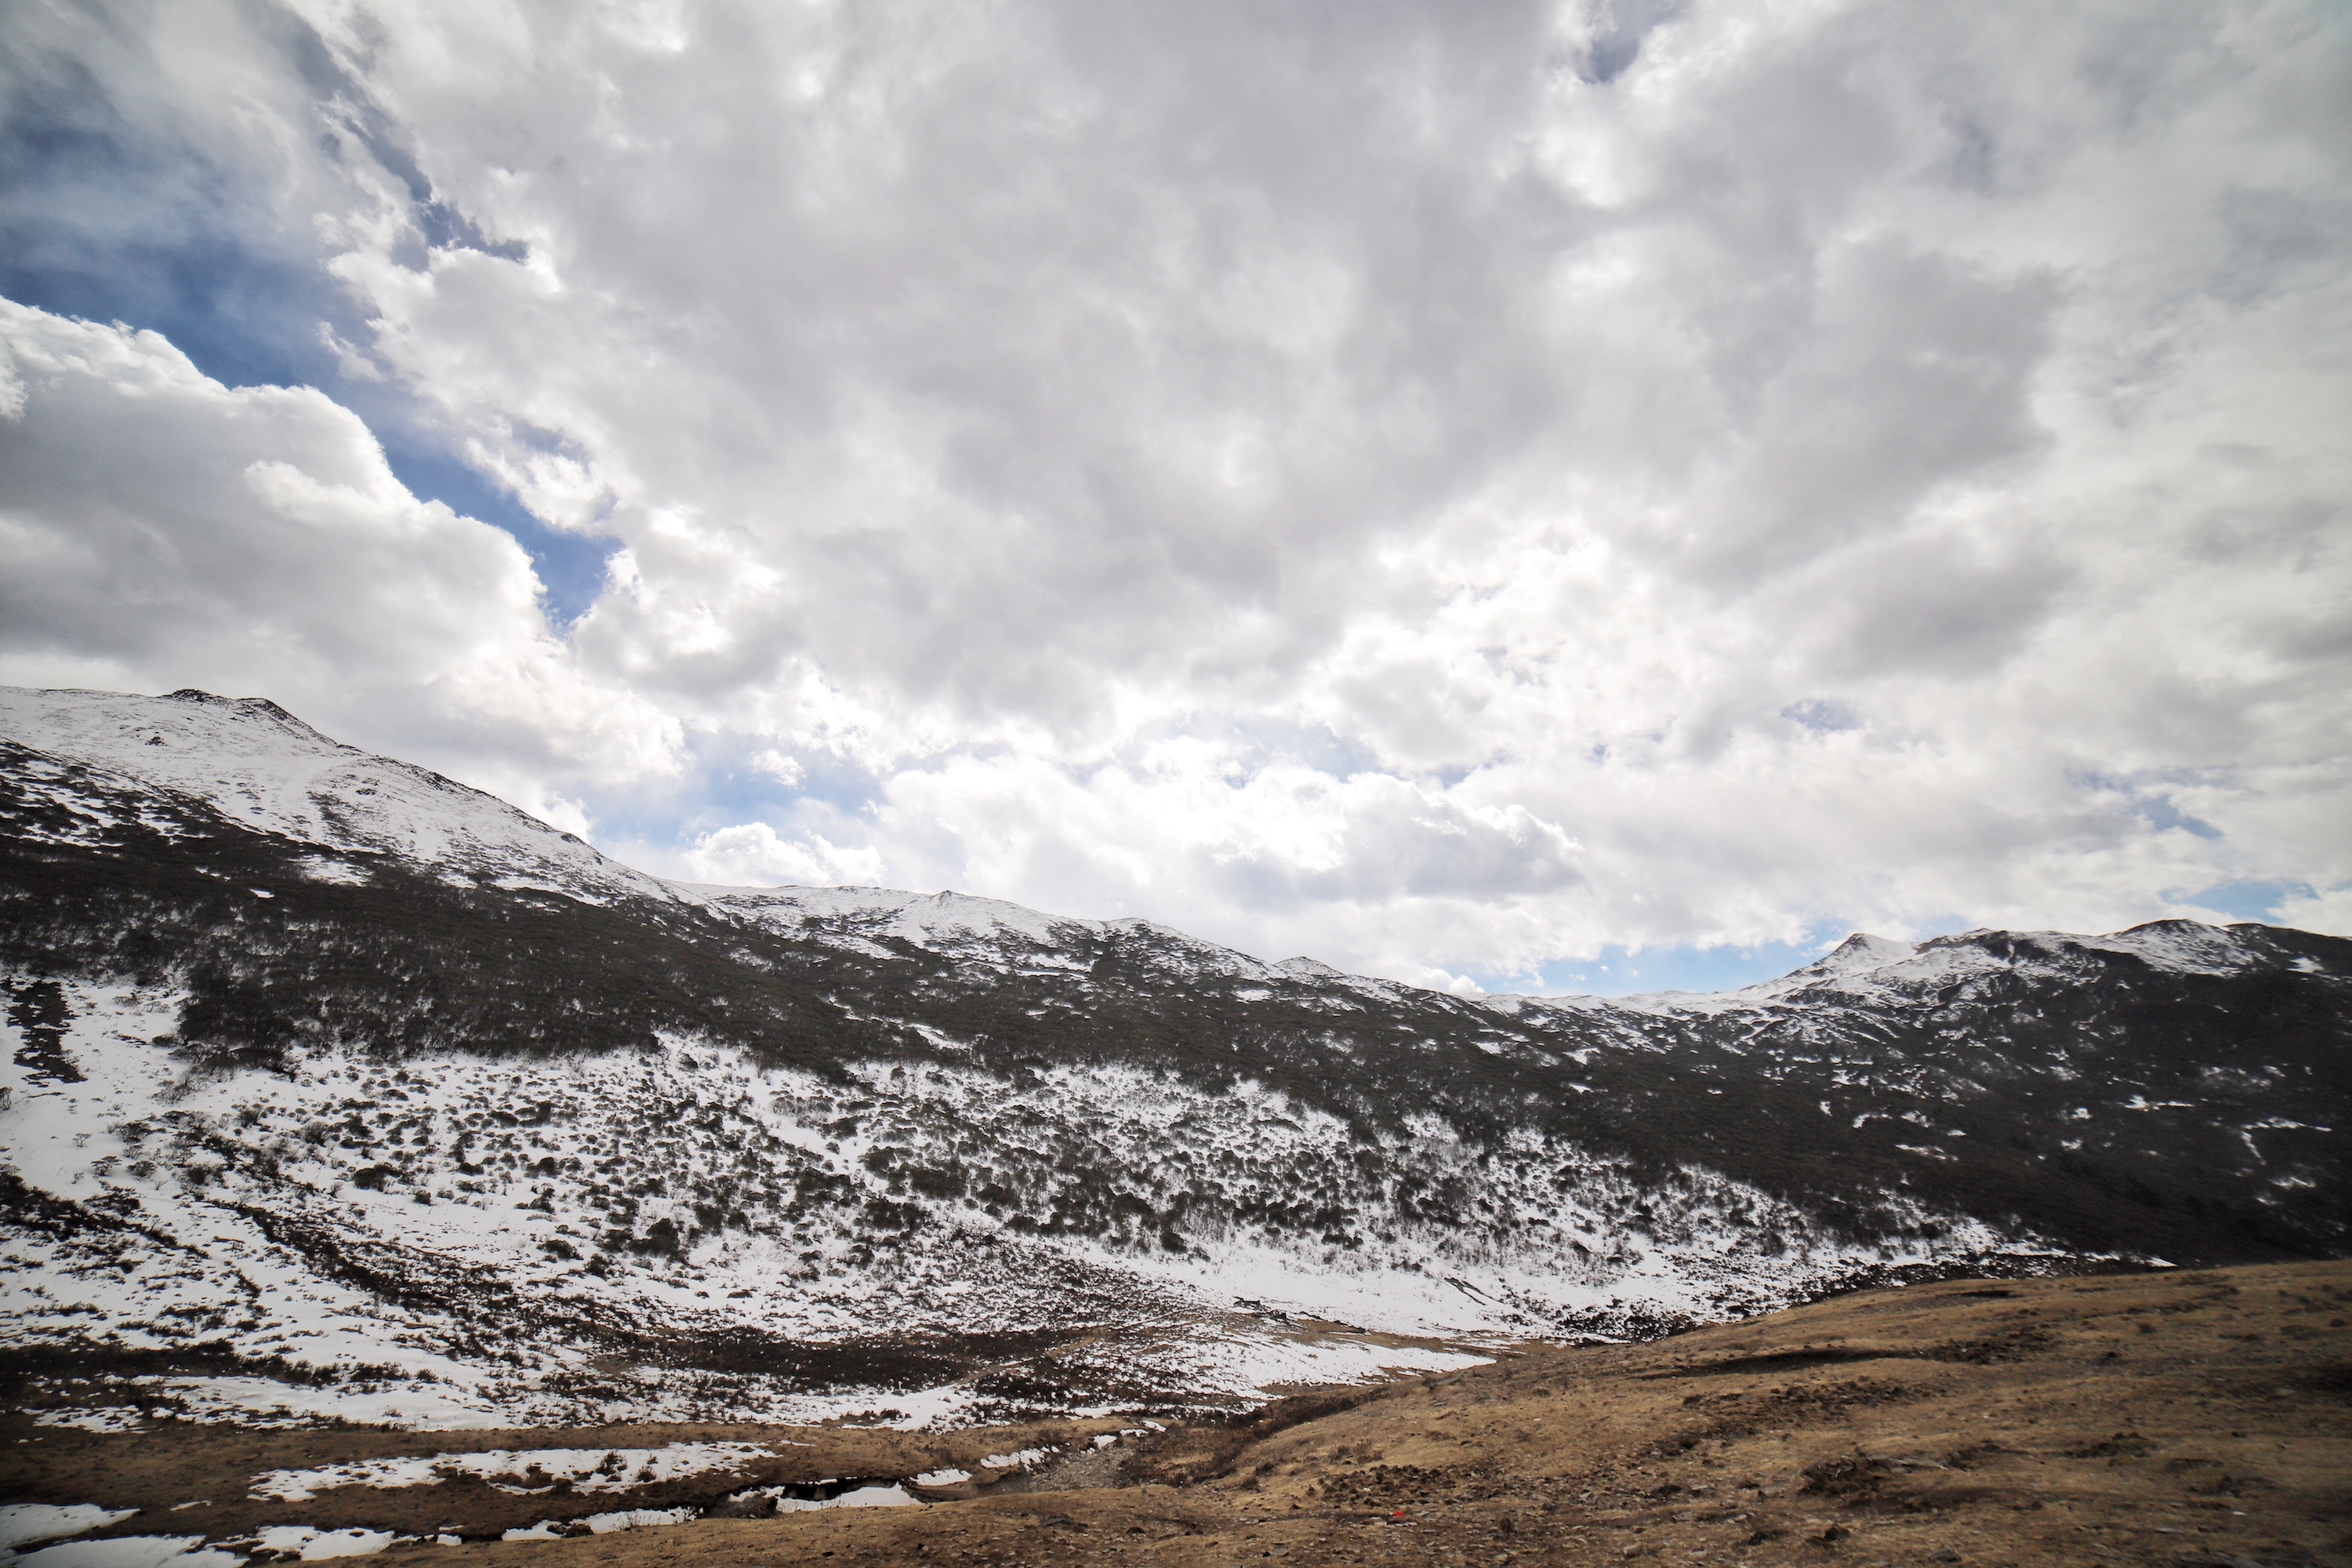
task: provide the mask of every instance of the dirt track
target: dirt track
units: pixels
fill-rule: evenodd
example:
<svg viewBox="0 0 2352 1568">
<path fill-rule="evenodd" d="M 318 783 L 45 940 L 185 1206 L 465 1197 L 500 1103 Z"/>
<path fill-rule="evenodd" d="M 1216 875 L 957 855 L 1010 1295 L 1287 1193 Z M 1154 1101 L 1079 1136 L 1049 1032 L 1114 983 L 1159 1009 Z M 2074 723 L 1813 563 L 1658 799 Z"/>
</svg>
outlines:
<svg viewBox="0 0 2352 1568">
<path fill-rule="evenodd" d="M 1878 1291 L 1641 1346 L 1538 1352 L 1465 1373 L 1275 1407 L 1255 1428 L 1181 1428 L 934 1506 L 730 1519 L 550 1542 L 397 1545 L 375 1561 L 578 1568 L 587 1564 L 986 1563 L 2179 1563 L 2190 1568 L 2352 1561 L 2352 1263 L 2040 1281 L 1956 1282 Z M 1077 1448 L 1113 1421 L 932 1436 L 819 1428 L 607 1428 L 578 1433 L 241 1432 L 181 1427 L 110 1437 L 13 1425 L 6 1500 L 141 1506 L 113 1534 L 197 1530 L 219 1540 L 266 1522 L 484 1533 L 562 1513 L 705 1502 L 750 1482 L 904 1475 L 1052 1440 Z M 616 1497 L 511 1496 L 475 1481 L 394 1489 L 340 1488 L 302 1504 L 257 1504 L 244 1494 L 259 1470 L 358 1457 L 493 1447 L 646 1447 L 678 1440 L 786 1438 L 803 1442 L 735 1477 L 706 1476 Z M 198 1497 L 211 1508 L 157 1512 Z"/>
</svg>

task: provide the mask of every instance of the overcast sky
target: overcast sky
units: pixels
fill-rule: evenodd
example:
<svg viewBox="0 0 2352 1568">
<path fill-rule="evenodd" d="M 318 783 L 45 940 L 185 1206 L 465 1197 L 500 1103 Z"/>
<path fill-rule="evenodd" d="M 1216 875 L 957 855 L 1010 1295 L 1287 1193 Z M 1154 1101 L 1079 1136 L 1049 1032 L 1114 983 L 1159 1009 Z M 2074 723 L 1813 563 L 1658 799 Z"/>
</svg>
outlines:
<svg viewBox="0 0 2352 1568">
<path fill-rule="evenodd" d="M 1141 915 L 1243 948 L 1444 986 L 1604 991 L 1741 982 L 1788 968 L 1853 928 L 1907 937 L 1985 925 L 2102 931 L 2175 914 L 2352 931 L 2352 12 L 2326 3 L 1840 4 L 1840 0 L 921 4 L 14 0 L 0 27 L 0 683 L 269 696 L 331 734 L 486 786 L 645 868 L 706 880 L 954 887 L 1080 916 Z"/>
</svg>

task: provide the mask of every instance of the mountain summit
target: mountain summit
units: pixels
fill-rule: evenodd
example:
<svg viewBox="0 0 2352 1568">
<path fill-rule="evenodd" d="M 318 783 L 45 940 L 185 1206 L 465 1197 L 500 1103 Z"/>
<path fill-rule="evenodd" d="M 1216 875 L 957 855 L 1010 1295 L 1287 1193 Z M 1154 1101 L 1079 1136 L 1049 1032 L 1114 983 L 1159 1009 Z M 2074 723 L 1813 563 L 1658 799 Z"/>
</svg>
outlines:
<svg viewBox="0 0 2352 1568">
<path fill-rule="evenodd" d="M 331 741 L 267 701 L 0 689 L 0 968 L 5 982 L 6 1333 L 67 1377 L 139 1377 L 142 1407 L 318 1409 L 414 1423 L 855 1414 L 913 1423 L 1055 1410 L 1251 1404 L 1271 1388 L 1457 1363 L 1515 1340 L 1646 1335 L 1873 1281 L 2142 1262 L 2215 1264 L 2342 1253 L 2352 942 L 2265 927 L 2161 922 L 2104 937 L 1978 931 L 1910 944 L 1860 933 L 1783 979 L 1716 996 L 1465 999 L 1291 960 L 1271 964 L 1141 921 L 1075 921 L 959 893 L 692 886 L 640 874 L 478 790 Z"/>
</svg>

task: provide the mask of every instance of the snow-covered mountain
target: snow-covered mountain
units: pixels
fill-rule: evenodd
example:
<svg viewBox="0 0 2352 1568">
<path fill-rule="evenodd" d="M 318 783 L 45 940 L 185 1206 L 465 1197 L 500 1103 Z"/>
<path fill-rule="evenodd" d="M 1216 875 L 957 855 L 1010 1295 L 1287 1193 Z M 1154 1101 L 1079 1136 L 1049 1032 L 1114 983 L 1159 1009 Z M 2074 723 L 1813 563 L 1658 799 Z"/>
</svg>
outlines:
<svg viewBox="0 0 2352 1568">
<path fill-rule="evenodd" d="M 575 837 L 549 826 L 496 798 L 423 769 L 333 742 L 267 700 L 230 700 L 191 689 L 161 698 L 0 687 L 0 737 L 30 753 L 12 760 L 22 788 L 57 803 L 77 824 L 49 829 L 84 835 L 108 820 L 99 795 L 130 805 L 142 800 L 162 804 L 166 814 L 191 808 L 316 851 L 301 864 L 305 875 L 323 879 L 361 877 L 348 857 L 390 857 L 469 886 L 545 887 L 582 900 L 669 897 L 665 883 L 612 861 Z"/>
<path fill-rule="evenodd" d="M 155 1407 L 317 1409 L 407 1421 L 887 1412 L 909 1422 L 1054 1409 L 1246 1402 L 1266 1388 L 1447 1363 L 1520 1338 L 1653 1332 L 1885 1277 L 2152 1258 L 2205 1263 L 2342 1251 L 2352 942 L 2268 928 L 2168 922 L 2105 937 L 1979 931 L 1914 944 L 1860 935 L 1780 981 L 1715 996 L 1463 999 L 1296 961 L 1269 964 L 1140 921 L 1076 921 L 955 893 L 698 887 L 646 877 L 475 790 L 328 740 L 266 701 L 0 690 L 0 964 L 8 992 L 5 1091 L 5 1334 L 57 1371 L 25 1398 Z"/>
</svg>

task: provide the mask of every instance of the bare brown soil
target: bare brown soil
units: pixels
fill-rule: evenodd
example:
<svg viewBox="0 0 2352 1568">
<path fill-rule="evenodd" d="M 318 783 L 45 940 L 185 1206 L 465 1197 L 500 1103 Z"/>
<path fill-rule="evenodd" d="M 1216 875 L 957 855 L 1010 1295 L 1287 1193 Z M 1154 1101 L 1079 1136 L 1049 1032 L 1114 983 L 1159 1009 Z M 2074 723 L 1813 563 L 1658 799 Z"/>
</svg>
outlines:
<svg viewBox="0 0 2352 1568">
<path fill-rule="evenodd" d="M 16 1424 L 0 1429 L 4 1500 L 141 1507 L 112 1533 L 194 1532 L 222 1540 L 267 1523 L 464 1533 L 464 1546 L 397 1545 L 375 1561 L 553 1568 L 688 1564 L 1073 1563 L 1126 1560 L 1173 1568 L 1251 1563 L 2164 1563 L 2203 1568 L 2352 1562 L 2352 1263 L 2047 1280 L 1958 1281 L 1869 1292 L 1639 1346 L 1537 1350 L 1467 1373 L 1283 1400 L 1240 1426 L 1200 1426 L 1096 1452 L 1085 1441 L 1112 1421 L 932 1435 L 831 1428 L 668 1427 L 423 1435 L 354 1429 L 247 1432 L 168 1424 L 146 1434 L 88 1435 Z M 341 1489 L 299 1504 L 257 1504 L 245 1495 L 256 1473 L 360 1457 L 500 1447 L 645 1447 L 679 1440 L 786 1438 L 806 1443 L 743 1470 L 618 1494 L 509 1496 L 477 1481 L 398 1489 Z M 481 1540 L 510 1526 L 617 1509 L 705 1505 L 740 1487 L 831 1477 L 896 1478 L 1046 1442 L 1072 1448 L 1072 1458 L 1034 1476 L 981 1479 L 932 1506 L 733 1519 L 541 1543 Z"/>
</svg>

